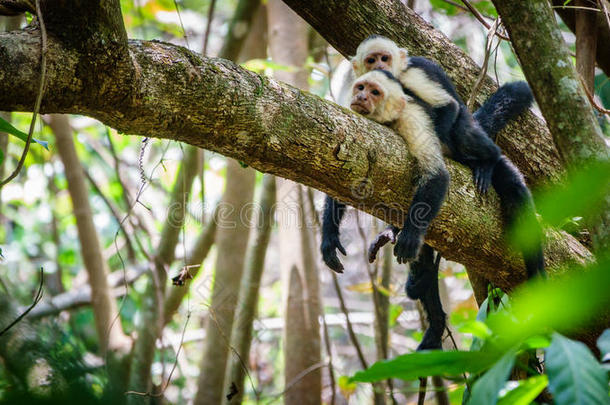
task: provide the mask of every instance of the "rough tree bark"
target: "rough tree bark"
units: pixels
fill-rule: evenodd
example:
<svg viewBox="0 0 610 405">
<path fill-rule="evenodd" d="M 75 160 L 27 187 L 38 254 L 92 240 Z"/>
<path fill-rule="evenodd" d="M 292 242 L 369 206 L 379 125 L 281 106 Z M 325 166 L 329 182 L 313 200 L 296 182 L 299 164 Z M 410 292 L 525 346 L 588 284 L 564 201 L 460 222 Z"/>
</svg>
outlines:
<svg viewBox="0 0 610 405">
<path fill-rule="evenodd" d="M 82 166 L 76 152 L 69 120 L 67 116 L 53 115 L 50 120 L 49 125 L 55 135 L 57 151 L 63 164 L 76 222 L 82 257 L 88 276 L 88 282 L 91 288 L 91 299 L 97 334 L 101 352 L 104 353 L 108 350 L 123 350 L 130 346 L 129 339 L 124 335 L 119 318 L 116 303 L 108 288 L 107 277 L 109 272 L 102 254 L 101 246 L 93 220 L 92 210 L 88 199 L 89 195 Z"/>
<path fill-rule="evenodd" d="M 587 166 L 593 160 L 606 160 L 610 158 L 610 150 L 606 144 L 593 110 L 589 102 L 562 36 L 549 3 L 544 0 L 538 0 L 518 3 L 508 0 L 493 0 L 495 5 L 510 35 L 511 40 L 526 76 L 548 125 L 561 156 L 568 167 L 577 170 Z M 592 239 L 595 250 L 602 255 L 610 253 L 610 193 L 607 194 L 600 216 L 586 218 L 592 227 Z"/>
<path fill-rule="evenodd" d="M 284 403 L 288 405 L 316 405 L 321 403 L 321 371 L 319 365 L 321 358 L 321 344 L 319 318 L 321 310 L 319 292 L 319 282 L 312 249 L 311 229 L 307 225 L 305 206 L 303 202 L 303 187 L 289 180 L 281 180 L 278 184 L 278 203 L 277 210 L 280 259 L 280 269 L 282 276 L 284 308 L 283 315 L 285 323 L 283 334 L 284 372 L 285 391 L 284 396 Z M 309 53 L 308 34 L 308 26 L 302 19 L 279 0 L 270 0 L 268 4 L 268 32 L 270 56 L 275 63 L 295 68 L 293 72 L 281 71 L 274 72 L 275 77 L 302 89 L 308 89 L 307 75 L 304 66 Z"/>
<path fill-rule="evenodd" d="M 184 141 L 243 161 L 261 171 L 275 174 L 315 187 L 386 221 L 400 225 L 401 217 L 412 196 L 409 183 L 413 162 L 406 153 L 403 142 L 388 129 L 292 87 L 244 70 L 225 60 L 202 58 L 180 47 L 155 41 L 130 41 L 123 51 L 108 47 L 102 52 L 80 52 L 85 45 L 68 46 L 53 35 L 49 39 L 47 86 L 42 106 L 43 112 L 71 112 L 92 116 L 124 132 Z M 510 289 L 523 280 L 522 264 L 517 254 L 506 251 L 502 242 L 498 203 L 495 194 L 480 198 L 471 185 L 470 173 L 449 161 L 452 183 L 449 197 L 440 215 L 431 225 L 427 241 L 447 258 L 465 264 L 470 272 L 480 273 L 500 287 Z M 320 11 L 325 24 L 333 27 L 321 32 L 337 47 L 341 34 L 352 51 L 361 38 L 353 28 L 356 23 L 367 30 L 364 36 L 374 30 L 405 41 L 411 33 L 415 45 L 428 57 L 434 51 L 451 74 L 462 94 L 475 79 L 478 68 L 456 47 L 413 14 L 398 7 L 381 7 L 370 0 L 349 3 L 334 14 Z M 0 35 L 0 54 L 7 63 L 0 64 L 0 109 L 30 111 L 35 99 L 39 67 L 40 37 L 37 28 Z M 556 179 L 561 169 L 553 144 L 538 120 L 528 115 L 503 133 L 501 145 L 530 179 Z M 545 252 L 550 268 L 581 262 L 591 255 L 569 235 L 554 234 Z M 351 190 L 365 182 L 371 193 L 354 195 Z M 299 3 L 301 7 L 321 6 L 318 0 Z M 392 26 L 399 27 L 400 36 L 383 31 Z M 54 7 L 56 13 L 71 13 L 68 8 Z M 107 54 L 113 55 L 112 64 L 104 63 Z M 486 93 L 494 86 L 486 83 Z"/>
</svg>

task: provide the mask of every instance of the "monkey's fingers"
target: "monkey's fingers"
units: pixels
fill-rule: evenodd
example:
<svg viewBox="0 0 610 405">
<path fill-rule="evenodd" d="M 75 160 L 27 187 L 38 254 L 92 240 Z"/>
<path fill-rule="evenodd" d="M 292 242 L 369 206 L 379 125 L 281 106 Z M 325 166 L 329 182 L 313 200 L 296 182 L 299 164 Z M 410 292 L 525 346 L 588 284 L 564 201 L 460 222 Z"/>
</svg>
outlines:
<svg viewBox="0 0 610 405">
<path fill-rule="evenodd" d="M 378 251 L 390 241 L 394 242 L 396 241 L 385 233 L 387 232 L 381 232 L 370 245 L 368 251 L 368 257 L 369 263 L 373 263 L 375 261 Z"/>
<path fill-rule="evenodd" d="M 336 247 L 345 257 L 346 255 L 346 251 L 339 240 L 337 240 L 336 243 Z"/>
</svg>

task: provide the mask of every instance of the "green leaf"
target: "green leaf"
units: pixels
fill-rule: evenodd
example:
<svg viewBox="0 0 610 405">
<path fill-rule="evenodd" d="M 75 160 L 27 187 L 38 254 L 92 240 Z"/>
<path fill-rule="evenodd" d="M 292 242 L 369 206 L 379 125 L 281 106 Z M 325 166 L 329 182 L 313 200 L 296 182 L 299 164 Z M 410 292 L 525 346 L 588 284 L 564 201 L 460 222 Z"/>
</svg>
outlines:
<svg viewBox="0 0 610 405">
<path fill-rule="evenodd" d="M 4 150 L 3 152 L 0 148 L 0 166 L 4 161 Z"/>
<path fill-rule="evenodd" d="M 525 349 L 535 349 L 544 348 L 548 347 L 551 343 L 551 341 L 549 337 L 545 335 L 535 335 L 528 338 L 524 341 L 523 345 Z"/>
<path fill-rule="evenodd" d="M 485 339 L 491 336 L 491 330 L 483 322 L 477 321 L 473 321 L 462 324 L 459 328 L 459 332 L 464 333 L 469 333 L 476 337 L 480 339 Z"/>
<path fill-rule="evenodd" d="M 497 405 L 529 405 L 544 389 L 548 383 L 548 377 L 545 375 L 539 375 L 520 381 L 518 386 L 510 391 L 497 402 Z"/>
<path fill-rule="evenodd" d="M 607 361 L 610 360 L 610 328 L 604 331 L 597 341 L 597 346 L 599 349 L 601 353 L 603 361 Z"/>
<path fill-rule="evenodd" d="M 515 350 L 510 350 L 484 374 L 476 381 L 472 388 L 472 392 L 467 405 L 492 405 L 496 403 L 499 391 L 504 387 L 509 376 L 515 361 Z"/>
<path fill-rule="evenodd" d="M 13 135 L 25 142 L 27 142 L 28 134 L 24 133 L 13 126 L 7 121 L 0 116 L 0 132 L 5 132 L 9 134 Z M 32 138 L 32 142 L 33 141 L 39 144 L 48 150 L 48 142 L 39 140 L 35 138 Z"/>
<path fill-rule="evenodd" d="M 420 377 L 441 375 L 456 376 L 466 372 L 475 373 L 482 371 L 493 363 L 497 357 L 493 353 L 477 352 L 451 351 L 421 351 L 399 356 L 393 359 L 376 362 L 366 370 L 360 371 L 349 379 L 354 382 L 374 382 L 392 378 L 397 378 L 405 380 L 414 380 Z"/>
<path fill-rule="evenodd" d="M 610 404 L 610 399 L 608 395 L 608 376 L 586 346 L 582 343 L 571 340 L 555 332 L 551 345 L 546 351 L 546 368 L 549 380 L 549 387 L 556 405 L 597 405 Z"/>
</svg>

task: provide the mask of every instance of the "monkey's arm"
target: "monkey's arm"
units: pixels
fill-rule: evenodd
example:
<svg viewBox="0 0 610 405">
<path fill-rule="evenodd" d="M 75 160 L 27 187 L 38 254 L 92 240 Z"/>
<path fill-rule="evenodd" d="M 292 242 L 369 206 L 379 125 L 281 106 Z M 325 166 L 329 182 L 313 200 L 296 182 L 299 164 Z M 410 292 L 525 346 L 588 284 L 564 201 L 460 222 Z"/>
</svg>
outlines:
<svg viewBox="0 0 610 405">
<path fill-rule="evenodd" d="M 424 173 L 420 180 L 412 202 L 394 248 L 394 253 L 399 263 L 405 263 L 416 258 L 419 251 L 423 243 L 423 240 L 430 222 L 437 216 L 448 190 L 449 180 L 449 174 L 446 168 L 443 166 L 436 169 L 434 173 Z"/>
<path fill-rule="evenodd" d="M 345 212 L 346 206 L 340 202 L 327 195 L 325 202 L 325 207 L 323 216 L 321 250 L 323 259 L 327 266 L 336 272 L 342 273 L 344 268 L 337 256 L 336 250 L 338 249 L 343 255 L 347 255 L 339 239 L 339 229 L 341 221 Z"/>
<path fill-rule="evenodd" d="M 393 225 L 389 225 L 388 227 L 378 234 L 374 241 L 370 245 L 368 251 L 368 257 L 369 263 L 373 263 L 375 261 L 378 251 L 389 242 L 394 244 L 396 241 L 396 235 L 400 232 L 400 228 Z"/>
</svg>

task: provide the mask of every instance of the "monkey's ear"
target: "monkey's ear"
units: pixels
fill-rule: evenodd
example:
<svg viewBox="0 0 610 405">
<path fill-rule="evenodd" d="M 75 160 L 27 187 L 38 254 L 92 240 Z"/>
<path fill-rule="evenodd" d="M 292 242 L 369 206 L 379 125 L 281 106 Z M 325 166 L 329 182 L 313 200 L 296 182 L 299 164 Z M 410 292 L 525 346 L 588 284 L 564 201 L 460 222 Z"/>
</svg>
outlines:
<svg viewBox="0 0 610 405">
<path fill-rule="evenodd" d="M 408 62 L 408 51 L 404 48 L 399 48 L 400 64 L 401 71 L 407 68 Z"/>
<path fill-rule="evenodd" d="M 351 59 L 351 62 L 354 73 L 355 71 L 358 75 L 359 71 L 359 65 L 356 57 L 355 57 Z"/>
</svg>

